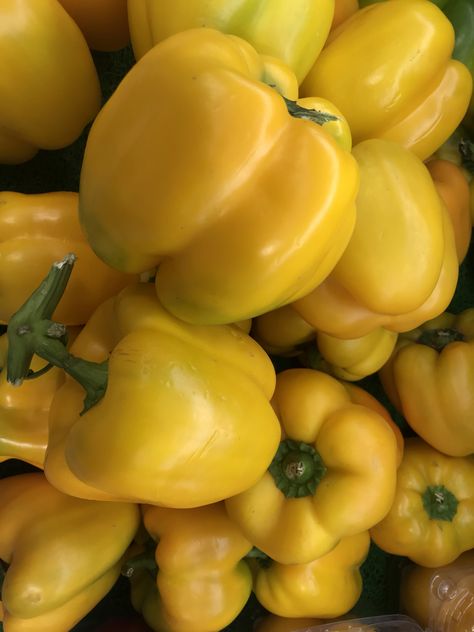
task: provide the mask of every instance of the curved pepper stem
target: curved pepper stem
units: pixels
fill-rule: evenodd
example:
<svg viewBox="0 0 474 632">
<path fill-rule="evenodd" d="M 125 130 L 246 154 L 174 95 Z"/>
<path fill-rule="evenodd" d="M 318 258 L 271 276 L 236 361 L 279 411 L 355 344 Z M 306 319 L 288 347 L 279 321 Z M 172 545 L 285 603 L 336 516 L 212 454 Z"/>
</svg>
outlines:
<svg viewBox="0 0 474 632">
<path fill-rule="evenodd" d="M 328 122 L 339 120 L 337 116 L 331 114 L 320 110 L 310 109 L 304 108 L 295 101 L 293 101 L 282 96 L 284 100 L 290 115 L 294 117 L 308 120 L 321 126 Z"/>
<path fill-rule="evenodd" d="M 458 501 L 452 492 L 451 492 L 442 485 L 435 485 L 427 487 L 422 496 L 423 506 L 428 515 L 431 520 L 437 520 L 452 521 L 457 512 Z"/>
<path fill-rule="evenodd" d="M 67 331 L 65 326 L 50 319 L 64 292 L 76 259 L 75 254 L 68 254 L 59 262 L 54 263 L 46 277 L 30 297 L 10 319 L 7 330 L 8 342 L 7 367 L 7 381 L 15 386 L 20 386 L 24 379 L 38 377 L 53 365 L 61 368 L 82 385 L 86 392 L 82 414 L 100 400 L 106 392 L 108 373 L 108 362 L 96 363 L 72 356 L 66 349 Z M 46 367 L 35 373 L 29 370 L 34 354 L 48 361 Z"/>
<path fill-rule="evenodd" d="M 460 332 L 454 329 L 445 328 L 441 329 L 428 329 L 423 331 L 417 342 L 433 348 L 437 351 L 441 351 L 444 347 L 453 342 L 458 341 L 464 341 L 465 339 L 464 335 Z"/>
<path fill-rule="evenodd" d="M 314 494 L 319 483 L 327 471 L 319 453 L 310 445 L 303 442 L 299 442 L 289 439 L 281 442 L 274 458 L 268 469 L 272 476 L 276 485 L 284 494 L 288 498 L 300 498 Z"/>
</svg>

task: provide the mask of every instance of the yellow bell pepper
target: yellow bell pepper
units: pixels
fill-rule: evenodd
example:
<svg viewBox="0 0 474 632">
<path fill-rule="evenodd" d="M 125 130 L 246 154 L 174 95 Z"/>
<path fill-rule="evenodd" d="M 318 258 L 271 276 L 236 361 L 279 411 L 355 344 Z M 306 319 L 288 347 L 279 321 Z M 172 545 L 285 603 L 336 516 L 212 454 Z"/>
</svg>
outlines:
<svg viewBox="0 0 474 632">
<path fill-rule="evenodd" d="M 357 381 L 375 373 L 387 362 L 391 355 L 397 340 L 397 334 L 382 327 L 379 327 L 359 338 L 347 339 L 341 339 L 322 332 L 316 332 L 316 340 L 317 348 L 329 372 L 336 377 L 350 381 Z"/>
<path fill-rule="evenodd" d="M 156 543 L 154 555 L 157 569 L 139 571 L 143 558 L 147 563 L 147 555 L 126 562 L 123 572 L 131 579 L 131 599 L 135 609 L 142 613 L 149 626 L 157 632 L 217 632 L 232 622 L 243 608 L 251 594 L 252 586 L 252 573 L 243 558 L 253 548 L 228 517 L 222 503 L 188 510 L 180 510 L 157 507 L 143 506 L 143 521 L 146 529 Z"/>
<path fill-rule="evenodd" d="M 117 499 L 187 508 L 210 503 L 241 491 L 256 482 L 271 462 L 280 441 L 280 426 L 270 403 L 275 384 L 275 371 L 269 358 L 262 348 L 237 325 L 193 326 L 175 318 L 160 306 L 152 283 L 130 285 L 98 308 L 71 346 L 69 353 L 59 338 L 63 328 L 49 319 L 72 268 L 73 258 L 67 257 L 55 265 L 31 299 L 17 311 L 8 326 L 9 347 L 7 377 L 10 383 L 19 384 L 27 376 L 32 355 L 36 354 L 66 371 L 69 376 L 56 393 L 50 408 L 48 447 L 45 462 L 45 475 L 60 490 L 71 495 L 91 499 Z"/>
<path fill-rule="evenodd" d="M 7 381 L 7 371 L 3 369 L 0 374 L 0 463 L 13 458 L 27 462 L 39 468 L 43 468 L 48 437 L 48 420 L 51 403 L 55 393 L 64 380 L 64 372 L 60 369 L 55 367 L 36 379 L 27 380 L 21 390 L 15 387 Z M 0 340 L 0 366 L 5 369 L 7 361 L 7 335 L 1 335 Z M 35 356 L 32 362 L 32 371 L 38 371 L 45 366 L 45 361 Z"/>
<path fill-rule="evenodd" d="M 368 554 L 370 542 L 369 534 L 365 531 L 344 538 L 327 554 L 306 564 L 289 565 L 272 563 L 268 566 L 263 565 L 256 573 L 254 580 L 254 592 L 259 602 L 271 613 L 286 617 L 318 617 L 327 618 L 338 617 L 347 613 L 356 603 L 362 593 L 362 580 L 359 568 Z"/>
<path fill-rule="evenodd" d="M 434 159 L 427 162 L 426 165 L 440 196 L 445 204 L 451 219 L 454 230 L 457 254 L 458 261 L 461 263 L 465 258 L 469 248 L 471 238 L 472 228 L 470 212 L 470 200 L 469 183 L 462 168 L 450 161 L 441 159 Z"/>
<path fill-rule="evenodd" d="M 361 143 L 352 149 L 360 170 L 360 187 L 356 202 L 357 218 L 354 233 L 344 253 L 328 278 L 306 296 L 294 302 L 293 306 L 307 322 L 317 330 L 339 338 L 359 338 L 382 326 L 394 332 L 406 331 L 443 312 L 453 297 L 458 277 L 459 267 L 452 224 L 426 167 L 414 154 L 392 141 L 373 139 Z"/>
<path fill-rule="evenodd" d="M 41 194 L 27 194 L 5 191 L 0 193 L 0 260 L 0 322 L 7 323 L 13 314 L 35 289 L 52 263 L 73 250 L 79 258 L 75 273 L 54 316 L 58 320 L 67 325 L 79 325 L 85 323 L 98 305 L 130 283 L 136 281 L 137 277 L 119 272 L 103 263 L 94 253 L 85 238 L 80 226 L 77 212 L 78 204 L 78 194 L 74 192 L 53 192 Z"/>
<path fill-rule="evenodd" d="M 171 3 L 167 0 L 128 0 L 128 8 L 132 45 L 136 59 L 140 59 L 146 52 L 159 42 L 178 32 L 198 27 L 209 27 L 241 37 L 250 43 L 259 53 L 274 56 L 284 61 L 294 72 L 300 83 L 308 72 L 323 47 L 328 35 L 334 12 L 335 0 L 294 0 L 290 3 L 286 0 L 178 0 Z"/>
<path fill-rule="evenodd" d="M 411 565 L 404 569 L 400 585 L 400 604 L 404 612 L 414 619 L 425 629 L 442 630 L 448 632 L 467 632 L 472 629 L 474 613 L 473 609 L 474 599 L 474 549 L 462 554 L 451 564 L 435 568 L 427 568 L 416 565 Z"/>
<path fill-rule="evenodd" d="M 0 44 L 0 98 L 1 102 L 0 125 L 0 163 L 20 163 L 31 159 L 39 149 L 57 149 L 67 146 L 77 139 L 86 125 L 99 111 L 101 100 L 100 85 L 95 66 L 86 42 L 79 29 L 57 0 L 2 0 Z"/>
<path fill-rule="evenodd" d="M 383 387 L 392 403 L 398 408 L 414 431 L 432 446 L 443 453 L 453 456 L 466 456 L 474 452 L 474 391 L 472 386 L 474 382 L 474 307 L 455 315 L 447 312 L 411 331 L 401 335 L 392 357 L 379 373 Z"/>
<path fill-rule="evenodd" d="M 130 42 L 130 37 L 128 23 L 127 0 L 59 0 L 62 5 L 80 28 L 90 48 L 102 51 L 115 51 L 124 47 Z"/>
<path fill-rule="evenodd" d="M 286 305 L 261 315 L 253 319 L 252 323 L 251 334 L 268 353 L 280 356 L 292 356 L 297 355 L 301 352 L 301 348 L 314 339 L 316 335 L 315 329 L 308 323 L 295 311 L 291 305 Z"/>
<path fill-rule="evenodd" d="M 411 437 L 405 440 L 404 456 L 398 471 L 396 495 L 390 511 L 384 519 L 371 529 L 371 537 L 380 548 L 389 553 L 408 557 L 414 562 L 426 567 L 435 567 L 451 563 L 464 551 L 474 548 L 474 460 L 470 457 L 453 457 L 445 455 L 431 447 L 418 437 Z"/>
<path fill-rule="evenodd" d="M 82 500 L 66 496 L 49 484 L 42 473 L 31 473 L 5 478 L 0 481 L 0 559 L 7 567 L 1 591 L 3 629 L 7 632 L 63 632 L 69 630 L 91 610 L 107 593 L 119 577 L 123 557 L 139 526 L 140 514 L 136 505 L 124 503 L 100 503 Z"/>
<path fill-rule="evenodd" d="M 289 369 L 277 374 L 277 385 L 272 402 L 282 425 L 282 441 L 270 466 L 257 483 L 240 493 L 225 500 L 228 513 L 251 542 L 272 559 L 283 564 L 304 564 L 326 554 L 344 537 L 364 531 L 382 519 L 389 510 L 394 496 L 397 464 L 397 443 L 393 431 L 377 412 L 361 404 L 353 404 L 349 393 L 342 384 L 327 374 L 309 369 Z"/>
<path fill-rule="evenodd" d="M 472 90 L 472 79 L 469 69 L 459 61 L 452 59 L 454 44 L 454 30 L 449 20 L 435 4 L 421 0 L 392 0 L 375 4 L 358 11 L 331 34 L 324 48 L 301 86 L 301 96 L 317 95 L 326 98 L 337 106 L 348 120 L 355 143 L 372 138 L 382 138 L 398 142 L 423 160 L 429 157 L 451 134 L 461 122 L 468 107 Z"/>
<path fill-rule="evenodd" d="M 80 219 L 94 251 L 111 266 L 130 272 L 140 272 L 157 267 L 156 291 L 163 306 L 182 320 L 199 324 L 232 323 L 268 311 L 305 295 L 328 275 L 345 249 L 354 228 L 358 172 L 355 160 L 319 124 L 290 115 L 281 93 L 288 99 L 291 110 L 298 96 L 295 76 L 281 61 L 260 56 L 245 40 L 205 28 L 184 31 L 158 44 L 130 70 L 91 126 L 82 167 L 80 189 Z M 298 114 L 308 118 L 310 111 L 301 107 Z"/>
</svg>

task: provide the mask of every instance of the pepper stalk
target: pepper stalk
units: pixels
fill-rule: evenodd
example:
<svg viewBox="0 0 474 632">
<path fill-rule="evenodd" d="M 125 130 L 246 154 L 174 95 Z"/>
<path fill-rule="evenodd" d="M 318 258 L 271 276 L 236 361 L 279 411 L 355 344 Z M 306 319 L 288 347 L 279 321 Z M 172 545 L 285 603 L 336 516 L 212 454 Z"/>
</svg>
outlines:
<svg viewBox="0 0 474 632">
<path fill-rule="evenodd" d="M 60 261 L 53 264 L 48 274 L 27 300 L 11 318 L 7 328 L 8 343 L 7 366 L 7 381 L 14 386 L 20 386 L 24 380 L 38 377 L 53 366 L 59 367 L 81 384 L 86 393 L 82 415 L 100 400 L 106 392 L 108 372 L 108 362 L 95 363 L 74 356 L 67 351 L 67 330 L 65 326 L 52 320 L 52 316 L 63 295 L 77 257 L 73 253 L 69 253 Z M 37 372 L 31 371 L 30 367 L 34 354 L 47 361 L 47 365 Z"/>
</svg>

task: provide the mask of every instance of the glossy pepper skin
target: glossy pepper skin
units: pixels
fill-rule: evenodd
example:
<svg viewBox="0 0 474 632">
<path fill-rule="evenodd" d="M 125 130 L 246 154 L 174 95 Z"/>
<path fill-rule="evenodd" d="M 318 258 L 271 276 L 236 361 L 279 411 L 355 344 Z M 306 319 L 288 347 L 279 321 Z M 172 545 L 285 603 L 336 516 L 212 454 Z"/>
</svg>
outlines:
<svg viewBox="0 0 474 632">
<path fill-rule="evenodd" d="M 474 378 L 474 308 L 470 308 L 457 315 L 447 312 L 411 331 L 401 335 L 391 358 L 379 373 L 385 392 L 415 432 L 436 449 L 450 456 L 466 456 L 474 452 L 474 394 L 472 386 Z"/>
<path fill-rule="evenodd" d="M 289 369 L 277 374 L 277 385 L 272 402 L 282 426 L 282 441 L 271 465 L 258 482 L 241 493 L 226 499 L 225 503 L 229 514 L 249 540 L 272 559 L 283 564 L 304 564 L 326 554 L 343 538 L 363 531 L 379 522 L 389 511 L 395 491 L 397 460 L 397 443 L 392 429 L 376 411 L 363 405 L 352 403 L 350 394 L 341 383 L 327 374 L 309 369 Z"/>
<path fill-rule="evenodd" d="M 180 510 L 146 506 L 142 506 L 144 526 L 156 543 L 154 558 L 158 567 L 155 578 L 148 572 L 134 572 L 131 576 L 131 592 L 132 604 L 142 614 L 150 627 L 157 632 L 218 632 L 233 621 L 242 609 L 250 596 L 252 588 L 252 573 L 243 558 L 253 547 L 226 514 L 223 503 L 188 510 Z"/>
<path fill-rule="evenodd" d="M 0 163 L 22 163 L 32 158 L 39 149 L 57 149 L 67 146 L 78 138 L 86 125 L 97 113 L 100 107 L 101 97 L 99 79 L 88 46 L 79 29 L 57 0 L 3 0 L 1 12 L 2 30 L 0 36 L 0 97 L 2 104 L 0 119 Z"/>
<path fill-rule="evenodd" d="M 259 53 L 279 58 L 291 68 L 300 82 L 308 72 L 323 47 L 329 32 L 335 9 L 335 0 L 294 0 L 291 4 L 284 0 L 199 0 L 178 0 L 172 3 L 165 0 L 128 0 L 128 10 L 132 44 L 136 59 L 140 59 L 149 49 L 164 39 L 181 31 L 198 27 L 208 27 L 241 37 L 250 43 Z"/>
<path fill-rule="evenodd" d="M 0 463 L 12 458 L 22 460 L 39 468 L 43 468 L 48 436 L 48 420 L 51 403 L 55 393 L 64 380 L 63 371 L 54 367 L 43 375 L 34 379 L 26 381 L 20 389 L 7 382 L 6 370 L 0 371 Z M 6 364 L 7 356 L 7 337 L 5 333 L 0 338 L 0 366 L 4 369 Z M 39 358 L 34 358 L 32 368 L 35 372 L 47 364 Z"/>
<path fill-rule="evenodd" d="M 82 32 L 90 48 L 101 51 L 116 51 L 126 46 L 130 40 L 127 9 L 127 0 L 59 0 L 61 4 L 78 25 Z"/>
<path fill-rule="evenodd" d="M 372 538 L 381 549 L 389 553 L 408 557 L 417 564 L 431 568 L 452 563 L 461 553 L 474 547 L 474 462 L 471 457 L 453 457 L 445 455 L 430 446 L 417 436 L 405 439 L 404 457 L 398 471 L 397 486 L 394 502 L 387 516 L 370 531 Z"/>
<path fill-rule="evenodd" d="M 354 147 L 353 153 L 359 165 L 360 186 L 356 201 L 357 211 L 356 227 L 346 250 L 327 279 L 306 296 L 292 304 L 302 317 L 317 330 L 339 338 L 359 338 L 382 326 L 394 332 L 406 331 L 443 312 L 453 297 L 458 277 L 459 268 L 452 224 L 426 166 L 411 152 L 395 142 L 379 139 L 365 141 Z"/>
<path fill-rule="evenodd" d="M 159 303 L 152 284 L 141 283 L 127 288 L 101 306 L 88 322 L 71 347 L 72 355 L 100 363 L 108 358 L 108 379 L 105 396 L 82 416 L 84 389 L 70 376 L 56 394 L 51 407 L 49 442 L 45 465 L 46 475 L 53 484 L 66 493 L 92 499 L 112 498 L 184 508 L 207 504 L 239 492 L 255 483 L 271 462 L 280 438 L 280 426 L 269 402 L 275 386 L 275 373 L 269 358 L 256 342 L 236 326 L 191 326 L 171 316 Z"/>
<path fill-rule="evenodd" d="M 0 482 L 0 559 L 8 565 L 2 588 L 3 624 L 5 632 L 36 632 L 41 629 L 50 632 L 63 632 L 70 629 L 91 610 L 110 589 L 119 577 L 122 558 L 138 528 L 140 516 L 137 505 L 122 503 L 100 503 L 82 500 L 64 495 L 49 484 L 41 472 L 3 478 Z"/>
<path fill-rule="evenodd" d="M 372 138 L 382 138 L 399 143 L 423 160 L 429 157 L 454 131 L 465 115 L 472 94 L 472 78 L 468 68 L 460 62 L 452 59 L 454 44 L 454 30 L 447 17 L 433 4 L 424 0 L 393 0 L 377 3 L 359 10 L 332 33 L 301 87 L 301 96 L 318 95 L 334 103 L 348 120 L 355 143 Z"/>
<path fill-rule="evenodd" d="M 155 289 L 163 306 L 180 319 L 197 324 L 233 323 L 273 309 L 305 294 L 324 279 L 337 262 L 349 239 L 355 222 L 354 201 L 358 184 L 357 166 L 352 156 L 316 123 L 291 116 L 279 91 L 290 99 L 297 99 L 296 77 L 281 61 L 261 57 L 245 40 L 202 27 L 181 32 L 158 44 L 132 68 L 94 121 L 87 143 L 81 174 L 80 195 L 80 218 L 90 243 L 100 257 L 114 267 L 131 272 L 141 272 L 158 266 Z M 106 148 L 112 145 L 117 149 L 111 154 Z"/>
<path fill-rule="evenodd" d="M 275 563 L 259 568 L 254 577 L 254 591 L 259 602 L 271 613 L 286 617 L 321 617 L 326 619 L 346 614 L 356 603 L 362 591 L 362 580 L 359 568 L 368 554 L 370 539 L 369 534 L 365 531 L 344 538 L 327 554 L 306 564 L 296 564 L 288 565 Z"/>
<path fill-rule="evenodd" d="M 440 196 L 445 204 L 451 219 L 455 236 L 457 257 L 460 264 L 465 258 L 469 248 L 471 238 L 472 228 L 470 212 L 470 199 L 469 182 L 463 169 L 459 166 L 450 161 L 436 158 L 427 162 L 426 165 Z"/>
<path fill-rule="evenodd" d="M 7 324 L 13 314 L 35 289 L 53 262 L 61 259 L 68 253 L 74 251 L 78 258 L 74 274 L 59 306 L 54 315 L 55 319 L 67 325 L 77 325 L 84 324 L 98 305 L 130 283 L 137 281 L 137 276 L 122 273 L 108 266 L 96 256 L 87 242 L 78 219 L 78 194 L 74 192 L 52 192 L 40 194 L 25 194 L 16 192 L 4 191 L 0 193 L 0 259 L 0 322 Z"/>
<path fill-rule="evenodd" d="M 403 611 L 413 618 L 425 629 L 441 629 L 447 632 L 466 632 L 471 628 L 474 614 L 473 609 L 474 581 L 474 549 L 461 554 L 453 563 L 435 568 L 427 568 L 417 565 L 411 565 L 405 569 L 402 575 L 400 587 L 400 603 Z"/>
</svg>

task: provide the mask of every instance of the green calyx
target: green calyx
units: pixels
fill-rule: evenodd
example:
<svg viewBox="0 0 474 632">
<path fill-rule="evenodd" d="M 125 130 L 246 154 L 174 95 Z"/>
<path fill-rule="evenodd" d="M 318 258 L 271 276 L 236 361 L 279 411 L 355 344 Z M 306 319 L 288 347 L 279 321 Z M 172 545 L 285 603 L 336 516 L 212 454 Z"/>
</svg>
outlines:
<svg viewBox="0 0 474 632">
<path fill-rule="evenodd" d="M 319 453 L 309 444 L 288 439 L 281 442 L 274 458 L 268 469 L 272 476 L 277 487 L 288 498 L 300 498 L 314 494 L 319 483 L 326 473 L 326 468 Z"/>
<path fill-rule="evenodd" d="M 427 329 L 423 331 L 417 342 L 430 347 L 438 351 L 440 351 L 450 343 L 458 341 L 464 341 L 465 339 L 464 335 L 460 332 L 454 329 L 446 328 L 438 329 Z"/>
<path fill-rule="evenodd" d="M 435 485 L 427 487 L 422 496 L 423 506 L 428 515 L 431 520 L 437 520 L 452 521 L 457 512 L 458 501 L 452 492 L 450 491 L 442 485 Z"/>
<path fill-rule="evenodd" d="M 339 120 L 339 117 L 319 110 L 303 108 L 295 101 L 290 100 L 282 96 L 284 100 L 290 115 L 297 118 L 308 120 L 321 126 L 329 122 Z"/>
<path fill-rule="evenodd" d="M 61 368 L 82 385 L 86 393 L 82 415 L 103 397 L 107 386 L 108 368 L 107 362 L 100 363 L 90 362 L 72 355 L 67 350 L 67 331 L 65 325 L 50 320 L 66 288 L 76 257 L 71 252 L 62 260 L 53 264 L 48 274 L 40 285 L 14 315 L 10 319 L 7 330 L 8 342 L 7 367 L 7 381 L 15 386 L 20 386 L 24 380 L 39 377 L 53 366 Z M 31 371 L 30 366 L 35 354 L 48 362 L 42 369 L 36 372 Z"/>
</svg>

